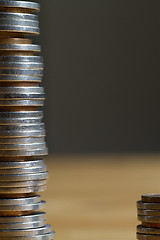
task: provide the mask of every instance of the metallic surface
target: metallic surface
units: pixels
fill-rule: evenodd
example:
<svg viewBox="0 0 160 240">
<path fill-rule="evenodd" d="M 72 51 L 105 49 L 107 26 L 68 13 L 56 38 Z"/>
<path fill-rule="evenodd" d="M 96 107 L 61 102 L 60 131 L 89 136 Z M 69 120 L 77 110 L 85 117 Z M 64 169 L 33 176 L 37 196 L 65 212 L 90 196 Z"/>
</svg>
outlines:
<svg viewBox="0 0 160 240">
<path fill-rule="evenodd" d="M 48 174 L 46 166 L 42 158 L 49 153 L 45 141 L 45 124 L 42 122 L 43 112 L 38 109 L 44 104 L 45 96 L 43 87 L 39 87 L 38 83 L 41 82 L 43 74 L 43 58 L 35 55 L 41 51 L 41 46 L 32 43 L 33 37 L 40 33 L 38 18 L 37 14 L 39 10 L 39 4 L 34 2 L 26 1 L 0 0 L 0 109 L 0 202 L 0 239 L 8 240 L 28 240 L 53 240 L 56 232 L 52 232 L 50 225 L 46 225 L 46 217 L 44 212 L 35 212 L 45 207 L 45 203 L 38 194 L 46 189 Z"/>
<path fill-rule="evenodd" d="M 6 0 L 8 1 L 4 0 L 0 0 L 0 7 L 14 7 L 23 8 L 27 9 L 28 8 L 37 12 L 38 11 L 40 10 L 40 5 L 37 3 L 29 1 L 20 1 Z"/>
<path fill-rule="evenodd" d="M 148 195 L 142 195 L 142 196 L 141 198 L 143 202 L 154 203 L 160 203 L 160 194 L 152 194 Z"/>
<path fill-rule="evenodd" d="M 137 239 L 140 240 L 160 240 L 160 235 L 146 235 L 138 233 L 137 234 Z"/>
</svg>

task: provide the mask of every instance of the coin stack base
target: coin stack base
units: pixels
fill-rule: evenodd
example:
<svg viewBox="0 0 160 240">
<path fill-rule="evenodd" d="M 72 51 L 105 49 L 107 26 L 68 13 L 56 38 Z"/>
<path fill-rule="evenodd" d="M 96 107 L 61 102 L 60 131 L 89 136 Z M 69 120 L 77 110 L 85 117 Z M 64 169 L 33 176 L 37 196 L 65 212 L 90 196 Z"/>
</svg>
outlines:
<svg viewBox="0 0 160 240">
<path fill-rule="evenodd" d="M 44 157 L 48 152 L 45 141 L 45 126 L 43 122 L 43 113 L 40 109 L 44 104 L 45 97 L 44 88 L 38 85 L 42 82 L 43 70 L 43 58 L 39 56 L 41 49 L 39 45 L 33 43 L 34 37 L 39 35 L 40 31 L 39 27 L 38 14 L 40 7 L 38 3 L 30 1 L 14 0 L 0 0 L 0 240 L 53 240 L 55 237 L 55 233 L 47 223 L 46 219 L 46 215 L 43 211 L 46 202 L 41 199 L 40 193 L 46 189 L 48 174 L 47 167 L 44 161 Z"/>
<path fill-rule="evenodd" d="M 141 221 L 141 225 L 138 225 L 137 228 L 137 239 L 140 240 L 160 240 L 160 194 L 151 194 L 149 195 L 142 195 L 141 199 L 142 200 L 137 202 L 138 220 Z"/>
</svg>

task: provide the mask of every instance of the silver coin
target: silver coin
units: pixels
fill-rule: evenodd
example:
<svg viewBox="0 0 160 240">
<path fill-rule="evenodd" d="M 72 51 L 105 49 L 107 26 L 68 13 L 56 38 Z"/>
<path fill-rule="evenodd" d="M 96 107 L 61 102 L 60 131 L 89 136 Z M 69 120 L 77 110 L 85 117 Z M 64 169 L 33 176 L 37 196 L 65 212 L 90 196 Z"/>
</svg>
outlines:
<svg viewBox="0 0 160 240">
<path fill-rule="evenodd" d="M 0 7 L 11 7 L 9 8 L 15 7 L 29 9 L 36 12 L 40 10 L 40 6 L 39 3 L 28 1 L 20 1 L 4 0 L 0 0 Z"/>
<path fill-rule="evenodd" d="M 11 74 L 13 75 L 9 74 L 11 75 L 7 74 L 5 74 L 1 75 L 0 73 L 0 82 L 24 82 L 28 81 L 29 82 L 41 82 L 42 80 L 42 76 L 30 75 L 15 75 Z"/>
<path fill-rule="evenodd" d="M 4 174 L 6 175 L 0 174 L 0 181 L 25 181 L 40 180 L 47 179 L 48 177 L 48 172 L 46 171 L 44 172 L 37 173 L 25 174 Z"/>
<path fill-rule="evenodd" d="M 25 20 L 19 19 L 13 19 L 12 17 L 12 19 L 5 17 L 7 18 L 0 18 L 0 26 L 3 25 L 9 25 L 24 26 L 35 27 L 39 27 L 39 22 L 34 20 L 29 20 L 23 19 Z"/>
<path fill-rule="evenodd" d="M 31 229 L 15 230 L 0 230 L 0 237 L 7 236 L 7 237 L 9 236 L 13 237 L 14 236 L 27 236 L 31 235 L 32 236 L 39 235 L 51 232 L 51 226 L 47 224 L 48 225 L 46 225 L 42 227 Z"/>
<path fill-rule="evenodd" d="M 7 198 L 0 199 L 0 206 L 13 205 L 21 205 L 32 204 L 37 203 L 41 201 L 41 199 L 40 195 L 38 195 L 31 197 L 15 198 L 11 199 L 13 198 L 5 199 Z"/>
<path fill-rule="evenodd" d="M 34 63 L 32 62 L 39 63 L 43 63 L 43 57 L 39 56 L 19 56 L 21 55 L 17 56 L 11 56 L 13 55 L 9 56 L 7 55 L 5 56 L 0 56 L 0 61 L 3 62 L 29 62 L 30 64 L 30 62 Z"/>
<path fill-rule="evenodd" d="M 0 91 L 0 100 L 24 100 L 22 99 L 27 100 L 25 99 L 30 100 L 45 100 L 45 94 L 35 93 L 1 93 Z"/>
<path fill-rule="evenodd" d="M 4 69 L 0 68 L 0 74 L 5 75 L 7 74 L 12 75 L 26 75 L 33 76 L 31 75 L 35 76 L 33 75 L 38 76 L 43 76 L 43 70 L 41 69 Z"/>
<path fill-rule="evenodd" d="M 7 188 L 0 187 L 0 194 L 20 194 L 33 193 L 42 192 L 46 190 L 46 185 L 42 186 L 44 185 L 40 186 L 36 186 L 28 187 L 21 187 L 23 188 L 19 187 Z"/>
<path fill-rule="evenodd" d="M 8 25 L 0 25 L 0 32 L 10 32 L 14 33 L 14 32 L 26 34 L 31 35 L 39 35 L 40 33 L 40 29 L 35 27 L 22 26 Z"/>
<path fill-rule="evenodd" d="M 29 156 L 27 157 L 32 156 L 44 156 L 48 155 L 48 149 L 46 148 L 42 148 L 44 149 L 39 149 L 27 150 L 29 149 L 23 150 L 0 150 L 0 155 L 1 157 L 5 156 L 6 157 L 10 157 L 15 156 L 20 157 Z"/>
<path fill-rule="evenodd" d="M 39 202 L 30 204 L 26 204 L 22 205 L 23 204 L 17 205 L 6 205 L 0 206 L 0 212 L 14 212 L 17 211 L 15 212 L 19 211 L 17 212 L 24 211 L 33 211 L 45 208 L 46 201 L 45 203 L 45 201 L 41 201 Z"/>
<path fill-rule="evenodd" d="M 9 224 L 5 223 L 0 223 L 0 228 L 1 230 L 4 229 L 2 230 L 7 229 L 11 229 L 9 230 L 15 229 L 19 230 L 20 229 L 28 229 L 41 227 L 46 225 L 46 220 L 42 220 L 44 221 L 38 221 L 32 222 L 22 223 L 24 222 L 20 223 L 7 223 Z"/>
<path fill-rule="evenodd" d="M 21 137 L 25 138 L 26 137 L 44 137 L 46 132 L 44 131 L 46 130 L 36 130 L 34 131 L 1 131 L 0 133 L 0 137 L 3 138 L 11 138 L 15 137 L 13 138 L 17 137 L 21 138 Z"/>
<path fill-rule="evenodd" d="M 0 100 L 0 105 L 3 106 L 33 106 L 42 107 L 44 104 L 44 100 Z"/>
<path fill-rule="evenodd" d="M 43 67 L 43 63 L 29 62 L 4 62 L 0 61 L 0 68 L 19 68 L 26 69 L 24 68 L 29 69 L 43 69 L 44 65 Z"/>
<path fill-rule="evenodd" d="M 0 82 L 11 82 L 9 83 L 14 82 L 27 82 L 31 83 L 29 82 L 37 83 L 42 82 L 42 77 L 44 76 L 40 75 L 42 76 L 32 75 L 24 75 L 18 74 L 20 75 L 9 74 L 11 75 L 7 74 L 5 74 L 1 75 L 0 73 Z M 30 69 L 25 69 L 28 70 Z"/>
<path fill-rule="evenodd" d="M 153 228 L 145 227 L 141 225 L 138 225 L 137 227 L 137 231 L 138 233 L 147 234 L 159 234 L 160 236 L 160 228 Z"/>
<path fill-rule="evenodd" d="M 42 166 L 31 167 L 25 168 L 16 168 L 4 169 L 0 169 L 0 174 L 18 174 L 33 173 L 38 173 L 46 171 L 46 165 L 42 165 Z"/>
<path fill-rule="evenodd" d="M 11 217 L 10 215 L 10 217 L 6 216 L 0 217 L 0 223 L 9 223 L 13 224 L 14 223 L 27 223 L 39 221 L 44 221 L 46 218 L 46 213 L 44 212 L 38 211 L 40 212 L 35 212 L 29 215 L 21 216 L 15 216 Z"/>
<path fill-rule="evenodd" d="M 44 165 L 44 160 L 40 160 L 26 161 L 25 160 L 21 162 L 19 161 L 17 161 L 11 162 L 9 158 L 8 161 L 9 162 L 0 162 L 0 169 L 4 169 L 17 168 L 27 168 L 40 166 Z"/>
<path fill-rule="evenodd" d="M 45 143 L 40 143 L 24 144 L 0 144 L 0 151 L 3 150 L 31 150 L 38 149 L 42 149 L 46 148 L 46 143 L 44 142 Z"/>
<path fill-rule="evenodd" d="M 0 138 L 0 145 L 3 144 L 33 144 L 40 143 L 44 143 L 45 141 L 44 137 L 34 137 L 32 138 L 28 137 L 30 138 Z"/>
<path fill-rule="evenodd" d="M 44 130 L 44 123 L 40 123 L 42 124 L 28 124 L 24 125 L 26 124 L 22 125 L 24 124 L 10 125 L 0 125 L 0 131 L 31 131 L 40 130 Z"/>
<path fill-rule="evenodd" d="M 25 119 L 36 118 L 43 118 L 43 111 L 19 111 L 15 112 L 0 112 L 0 118 L 21 118 Z"/>
<path fill-rule="evenodd" d="M 43 94 L 44 92 L 44 88 L 42 87 L 0 87 L 0 93 L 36 93 Z"/>
<path fill-rule="evenodd" d="M 138 215 L 138 220 L 142 222 L 156 223 L 160 223 L 160 217 L 154 216 L 148 216 Z"/>
<path fill-rule="evenodd" d="M 3 18 L 1 19 L 5 18 L 21 20 L 21 19 L 24 20 L 31 20 L 38 21 L 38 16 L 35 14 L 23 13 L 7 12 L 0 12 L 0 19 Z"/>
<path fill-rule="evenodd" d="M 26 100 L 24 99 L 35 100 L 33 99 L 38 100 L 45 100 L 45 94 L 35 93 L 1 93 L 0 91 L 0 100 L 17 100 L 15 99 L 22 100 L 20 99 L 24 100 L 22 99 Z"/>
<path fill-rule="evenodd" d="M 8 125 L 12 124 L 10 125 L 19 124 L 34 124 L 41 123 L 41 119 L 40 118 L 36 119 L 36 118 L 29 119 L 13 118 L 0 118 L 0 126 L 1 124 L 4 125 Z M 1 143 L 1 139 L 0 141 Z"/>
<path fill-rule="evenodd" d="M 0 144 L 0 150 L 24 150 L 28 149 L 30 150 L 34 149 L 38 149 L 45 148 L 46 147 L 46 143 L 44 142 L 42 143 L 38 143 L 22 144 Z"/>
<path fill-rule="evenodd" d="M 49 232 L 51 233 L 47 233 L 42 235 L 38 235 L 32 236 L 34 235 L 28 236 L 20 236 L 14 237 L 13 235 L 12 239 L 15 240 L 53 240 L 55 237 L 55 232 Z M 2 237 L 2 239 L 9 240 L 10 240 L 10 237 Z"/>
<path fill-rule="evenodd" d="M 15 51 L 13 50 L 20 51 L 28 51 L 39 52 L 41 51 L 41 47 L 39 45 L 31 44 L 0 44 L 0 51 L 4 50 L 7 51 Z M 1 26 L 0 26 L 1 28 L 3 27 Z M 24 28 L 26 27 L 21 27 Z"/>
<path fill-rule="evenodd" d="M 138 240 L 160 240 L 160 235 L 152 235 L 148 234 L 147 236 L 147 234 L 143 234 L 137 233 L 136 237 L 137 237 Z"/>
<path fill-rule="evenodd" d="M 33 181 L 19 182 L 14 181 L 10 181 L 6 182 L 7 181 L 0 182 L 0 187 L 5 188 L 9 188 L 7 187 L 12 188 L 17 188 L 21 187 L 19 188 L 31 187 L 38 186 L 36 187 L 45 186 L 47 184 L 47 180 L 39 180 L 35 181 L 37 180 Z"/>
</svg>

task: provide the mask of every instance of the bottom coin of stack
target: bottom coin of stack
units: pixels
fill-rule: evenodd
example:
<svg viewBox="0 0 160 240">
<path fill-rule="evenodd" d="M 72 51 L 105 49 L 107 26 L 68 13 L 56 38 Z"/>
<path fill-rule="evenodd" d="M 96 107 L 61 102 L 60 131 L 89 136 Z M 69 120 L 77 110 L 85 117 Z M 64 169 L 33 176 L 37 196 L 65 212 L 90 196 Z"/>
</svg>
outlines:
<svg viewBox="0 0 160 240">
<path fill-rule="evenodd" d="M 137 228 L 137 239 L 140 240 L 160 240 L 160 194 L 152 194 L 150 195 L 142 195 L 141 199 L 142 200 L 137 202 L 138 216 L 138 220 L 141 221 L 141 225 L 138 225 Z"/>
</svg>

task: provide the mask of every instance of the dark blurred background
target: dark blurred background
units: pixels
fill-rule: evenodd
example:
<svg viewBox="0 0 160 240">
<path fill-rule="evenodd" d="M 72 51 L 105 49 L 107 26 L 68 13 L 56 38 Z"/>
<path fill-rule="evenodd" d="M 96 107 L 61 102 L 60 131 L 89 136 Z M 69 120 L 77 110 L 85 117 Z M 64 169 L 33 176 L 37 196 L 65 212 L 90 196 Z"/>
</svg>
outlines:
<svg viewBox="0 0 160 240">
<path fill-rule="evenodd" d="M 153 0 L 81 0 L 77 1 L 73 0 L 38 0 L 41 4 L 40 22 L 41 30 L 41 36 L 40 41 L 45 63 L 45 71 L 43 81 L 47 97 L 45 104 L 45 120 L 47 132 L 47 140 L 50 153 L 94 153 L 117 152 L 159 151 L 160 147 L 160 116 L 159 107 L 160 99 L 159 88 L 160 66 L 159 68 L 160 54 L 159 48 L 160 42 L 160 0 Z"/>
</svg>

